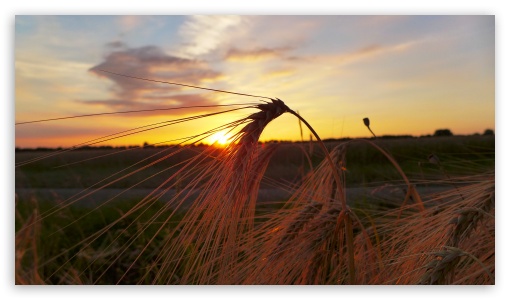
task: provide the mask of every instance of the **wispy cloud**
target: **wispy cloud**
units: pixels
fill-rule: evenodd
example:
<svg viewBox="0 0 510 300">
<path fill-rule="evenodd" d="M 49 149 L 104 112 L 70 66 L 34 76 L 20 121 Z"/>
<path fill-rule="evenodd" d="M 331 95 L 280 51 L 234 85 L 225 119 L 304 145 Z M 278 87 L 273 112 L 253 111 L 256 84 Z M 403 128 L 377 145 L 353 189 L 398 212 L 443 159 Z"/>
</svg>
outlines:
<svg viewBox="0 0 510 300">
<path fill-rule="evenodd" d="M 383 55 L 398 53 L 408 51 L 423 41 L 407 41 L 409 42 L 404 42 L 392 44 L 373 44 L 358 48 L 352 51 L 346 52 L 330 55 L 322 55 L 318 57 L 307 57 L 307 60 L 314 62 L 320 61 L 333 63 L 338 66 L 345 64 L 357 62 Z"/>
<path fill-rule="evenodd" d="M 243 17 L 236 15 L 228 16 L 209 15 L 205 16 L 190 16 L 181 28 L 179 33 L 183 39 L 183 46 L 179 52 L 182 56 L 191 58 L 207 54 L 216 49 L 226 41 L 230 40 L 232 32 L 236 30 L 239 25 L 243 22 Z"/>
<path fill-rule="evenodd" d="M 89 105 L 95 105 L 101 107 L 107 107 L 116 111 L 137 110 L 142 110 L 142 112 L 137 113 L 137 116 L 149 116 L 153 117 L 159 115 L 170 115 L 175 114 L 204 112 L 204 110 L 211 111 L 216 110 L 213 108 L 205 107 L 217 104 L 216 102 L 200 94 L 188 94 L 184 95 L 158 96 L 146 96 L 143 101 L 138 101 L 134 102 L 129 100 L 116 99 L 116 98 L 101 100 L 80 100 L 79 102 Z"/>
<path fill-rule="evenodd" d="M 284 47 L 264 48 L 260 47 L 262 48 L 248 49 L 231 48 L 226 54 L 225 59 L 231 61 L 258 61 L 270 59 L 275 58 L 282 58 L 286 57 L 286 53 L 293 49 L 290 47 Z"/>
<path fill-rule="evenodd" d="M 271 78 L 282 77 L 289 77 L 295 74 L 296 73 L 296 69 L 292 68 L 278 68 L 280 69 L 271 70 L 267 72 L 264 76 L 269 79 Z"/>
</svg>

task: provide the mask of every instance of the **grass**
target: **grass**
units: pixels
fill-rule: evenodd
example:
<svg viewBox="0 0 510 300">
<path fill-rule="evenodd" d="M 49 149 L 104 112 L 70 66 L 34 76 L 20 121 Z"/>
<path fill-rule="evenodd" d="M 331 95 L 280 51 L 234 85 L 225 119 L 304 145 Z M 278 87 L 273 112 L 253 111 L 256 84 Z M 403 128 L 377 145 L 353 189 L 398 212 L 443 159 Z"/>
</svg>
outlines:
<svg viewBox="0 0 510 300">
<path fill-rule="evenodd" d="M 203 138 L 225 129 L 231 130 L 233 140 L 227 147 L 201 146 L 158 147 L 141 149 L 61 151 L 57 154 L 25 151 L 16 153 L 16 284 L 494 284 L 495 263 L 494 137 L 489 136 L 391 140 L 379 139 L 323 142 L 308 122 L 277 98 L 270 101 L 237 109 L 257 109 L 248 116 L 189 138 L 191 143 L 199 143 Z M 265 127 L 284 113 L 294 114 L 314 134 L 314 144 L 260 144 L 259 138 Z M 442 163 L 427 160 L 432 152 Z M 353 188 L 362 189 L 363 193 L 353 194 Z M 268 190 L 270 194 L 262 201 L 263 192 Z M 211 116 L 207 114 L 182 121 Z M 146 128 L 162 126 L 159 122 Z"/>
</svg>

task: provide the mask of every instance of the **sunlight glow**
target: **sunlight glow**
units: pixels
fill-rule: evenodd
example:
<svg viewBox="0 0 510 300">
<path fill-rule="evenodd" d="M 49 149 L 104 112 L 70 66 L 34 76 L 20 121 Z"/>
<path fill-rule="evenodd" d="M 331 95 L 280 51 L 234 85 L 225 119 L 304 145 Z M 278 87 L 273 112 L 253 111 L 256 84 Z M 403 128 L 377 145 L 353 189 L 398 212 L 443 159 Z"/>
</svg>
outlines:
<svg viewBox="0 0 510 300">
<path fill-rule="evenodd" d="M 231 136 L 233 136 L 229 133 L 226 133 L 222 131 L 221 131 L 214 134 L 209 137 L 209 141 L 211 145 L 215 145 L 223 147 L 227 146 L 231 141 L 230 140 Z"/>
</svg>

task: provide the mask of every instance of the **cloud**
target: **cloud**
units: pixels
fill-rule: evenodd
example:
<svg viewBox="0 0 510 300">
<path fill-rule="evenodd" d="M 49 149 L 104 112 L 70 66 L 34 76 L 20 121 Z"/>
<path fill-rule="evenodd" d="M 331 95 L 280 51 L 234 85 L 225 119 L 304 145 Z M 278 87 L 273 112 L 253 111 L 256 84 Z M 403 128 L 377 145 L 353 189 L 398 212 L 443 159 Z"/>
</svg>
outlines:
<svg viewBox="0 0 510 300">
<path fill-rule="evenodd" d="M 418 44 L 424 41 L 408 41 L 410 42 L 405 42 L 387 45 L 377 44 L 373 44 L 362 47 L 349 52 L 337 54 L 329 55 L 323 55 L 319 57 L 308 57 L 307 59 L 311 62 L 316 62 L 329 63 L 337 65 L 343 65 L 360 61 L 382 55 L 403 52 L 407 51 Z"/>
<path fill-rule="evenodd" d="M 124 42 L 120 41 L 111 41 L 113 42 L 109 42 L 105 45 L 107 48 L 114 49 L 120 49 L 127 48 L 127 46 Z"/>
<path fill-rule="evenodd" d="M 195 57 L 207 54 L 215 50 L 232 38 L 233 32 L 237 30 L 239 25 L 243 22 L 243 17 L 238 15 L 209 15 L 203 16 L 190 16 L 188 20 L 184 23 L 179 32 L 184 42 L 184 46 L 181 48 L 180 53 L 183 57 Z"/>
<path fill-rule="evenodd" d="M 142 17 L 140 16 L 131 16 L 128 15 L 124 16 L 120 16 L 118 19 L 118 23 L 123 30 L 128 31 L 132 30 L 138 26 L 142 23 Z"/>
<path fill-rule="evenodd" d="M 104 128 L 93 128 L 89 125 L 75 126 L 64 126 L 46 123 L 39 123 L 35 129 L 34 126 L 16 126 L 15 130 L 16 136 L 16 140 L 23 140 L 36 139 L 47 139 L 51 138 L 54 139 L 85 135 L 94 136 L 99 136 L 104 135 Z M 123 129 L 117 128 L 112 128 L 112 132 L 119 131 Z"/>
<path fill-rule="evenodd" d="M 225 59 L 231 61 L 257 61 L 270 59 L 275 58 L 286 58 L 286 53 L 292 49 L 291 47 L 275 47 L 273 48 L 257 48 L 248 50 L 235 48 L 230 49 L 226 54 Z"/>
<path fill-rule="evenodd" d="M 114 97 L 110 99 L 92 99 L 79 102 L 91 105 L 100 105 L 117 110 L 147 109 L 196 105 L 215 105 L 215 101 L 199 94 L 181 94 L 182 88 L 178 86 L 161 84 L 147 81 L 134 79 L 103 72 L 100 70 L 105 70 L 110 72 L 154 80 L 176 82 L 185 84 L 198 85 L 205 80 L 213 80 L 219 78 L 222 74 L 209 68 L 206 62 L 178 57 L 166 54 L 162 49 L 156 46 L 147 46 L 136 48 L 130 48 L 120 42 L 111 42 L 106 46 L 112 51 L 104 57 L 104 61 L 89 69 L 90 72 L 100 77 L 107 78 L 115 84 L 111 89 Z"/>
<path fill-rule="evenodd" d="M 296 69 L 292 68 L 281 68 L 283 69 L 278 69 L 272 70 L 268 72 L 265 74 L 265 78 L 287 77 L 289 77 L 295 74 L 296 74 Z"/>
<path fill-rule="evenodd" d="M 112 98 L 113 99 L 97 100 L 80 100 L 79 102 L 89 105 L 95 105 L 101 107 L 108 107 L 116 111 L 142 111 L 135 114 L 138 116 L 177 115 L 175 114 L 204 112 L 204 110 L 211 111 L 211 112 L 217 109 L 213 107 L 206 107 L 208 106 L 218 104 L 210 100 L 210 99 L 198 94 L 182 94 L 184 95 L 162 96 L 147 96 L 144 101 L 135 102 Z"/>
</svg>

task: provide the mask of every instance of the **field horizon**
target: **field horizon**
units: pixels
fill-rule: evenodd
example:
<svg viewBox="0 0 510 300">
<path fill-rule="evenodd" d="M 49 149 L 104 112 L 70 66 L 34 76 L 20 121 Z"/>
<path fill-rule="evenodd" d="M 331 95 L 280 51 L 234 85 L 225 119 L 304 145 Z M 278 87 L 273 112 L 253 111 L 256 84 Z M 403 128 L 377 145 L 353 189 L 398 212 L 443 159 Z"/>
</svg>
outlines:
<svg viewBox="0 0 510 300">
<path fill-rule="evenodd" d="M 219 147 L 225 147 L 217 142 L 209 143 L 196 143 L 184 144 L 158 143 L 152 144 L 145 142 L 140 145 L 129 144 L 123 145 L 111 145 L 107 144 L 101 145 L 87 145 L 81 146 L 81 145 L 66 147 L 62 146 L 52 147 L 39 146 L 31 147 L 21 147 L 15 146 L 15 151 L 43 151 L 69 149 L 79 149 L 83 150 L 92 149 L 115 149 L 136 148 L 140 147 L 144 148 L 151 147 L 175 147 L 188 145 L 197 146 L 212 146 L 216 144 Z M 382 139 L 386 140 L 391 139 L 412 139 L 435 138 L 462 137 L 473 136 L 494 136 L 495 134 L 493 129 L 488 128 L 483 131 L 477 132 L 470 134 L 454 134 L 443 136 L 434 134 L 416 135 L 382 135 L 375 138 L 372 136 L 352 137 L 332 138 L 326 138 L 322 140 L 325 142 L 343 142 L 352 140 L 369 139 Z M 257 142 L 260 144 L 277 143 L 292 144 L 290 143 L 302 144 L 306 144 L 310 143 L 310 140 L 264 140 Z"/>
</svg>

